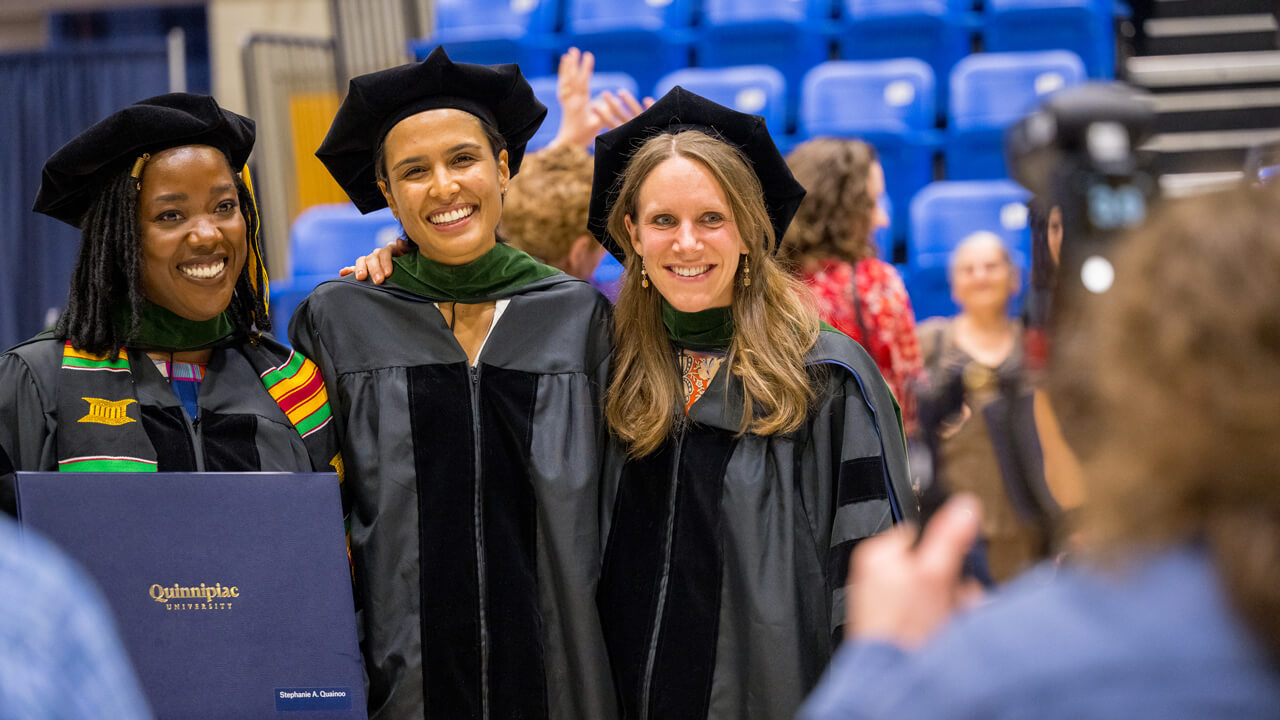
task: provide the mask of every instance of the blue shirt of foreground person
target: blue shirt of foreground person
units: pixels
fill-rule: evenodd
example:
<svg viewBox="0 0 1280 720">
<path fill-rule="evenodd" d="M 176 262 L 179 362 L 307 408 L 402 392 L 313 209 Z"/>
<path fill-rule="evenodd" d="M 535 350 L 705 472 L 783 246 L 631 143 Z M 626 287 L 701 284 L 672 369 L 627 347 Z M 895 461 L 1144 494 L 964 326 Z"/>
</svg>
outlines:
<svg viewBox="0 0 1280 720">
<path fill-rule="evenodd" d="M 152 717 L 99 591 L 88 582 L 83 573 L 47 542 L 29 533 L 20 533 L 14 522 L 0 515 L 0 720 L 26 720 L 96 718 L 140 720 Z"/>
<path fill-rule="evenodd" d="M 914 652 L 887 640 L 855 639 L 844 644 L 800 714 L 802 720 L 949 718 L 1023 718 L 1077 720 L 1089 718 L 1158 718 L 1162 720 L 1275 717 L 1280 708 L 1280 682 L 1266 666 L 1265 657 L 1230 611 L 1204 550 L 1188 548 L 1159 555 L 1142 563 L 1138 571 L 1110 577 L 1078 568 L 1055 569 L 1045 564 L 1011 582 L 993 602 L 958 619 Z"/>
<path fill-rule="evenodd" d="M 988 604 L 966 612 L 960 561 L 977 534 L 980 509 L 974 498 L 961 495 L 943 507 L 914 546 L 914 533 L 902 527 L 864 541 L 851 563 L 846 642 L 801 711 L 801 720 L 950 718 L 1125 719 L 1276 718 L 1280 712 L 1280 493 L 1274 470 L 1280 463 L 1280 372 L 1280 323 L 1273 310 L 1280 305 L 1279 202 L 1258 192 L 1237 192 L 1171 203 L 1156 219 L 1121 242 L 1114 258 L 1115 281 L 1102 295 L 1081 295 L 1055 345 L 1046 388 L 1064 435 L 1079 458 L 1086 494 L 1080 517 L 1080 561 L 1063 567 L 1041 566 L 1011 583 Z"/>
</svg>

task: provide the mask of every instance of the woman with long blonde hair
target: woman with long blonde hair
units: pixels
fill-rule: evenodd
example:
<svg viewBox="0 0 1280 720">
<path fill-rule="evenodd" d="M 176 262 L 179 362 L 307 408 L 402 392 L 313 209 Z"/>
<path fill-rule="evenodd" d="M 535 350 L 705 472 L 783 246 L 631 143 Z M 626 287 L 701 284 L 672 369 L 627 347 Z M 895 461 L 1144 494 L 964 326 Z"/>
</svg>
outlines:
<svg viewBox="0 0 1280 720">
<path fill-rule="evenodd" d="M 631 122 L 598 138 L 589 228 L 627 268 L 616 309 L 615 350 L 605 406 L 612 442 L 603 483 L 604 563 L 597 600 L 622 714 L 630 718 L 788 718 L 817 680 L 839 637 L 848 553 L 856 542 L 917 513 L 908 480 L 902 432 L 892 396 L 874 363 L 855 341 L 821 323 L 796 283 L 772 254 L 803 194 L 758 117 L 743 115 L 677 88 Z"/>
</svg>

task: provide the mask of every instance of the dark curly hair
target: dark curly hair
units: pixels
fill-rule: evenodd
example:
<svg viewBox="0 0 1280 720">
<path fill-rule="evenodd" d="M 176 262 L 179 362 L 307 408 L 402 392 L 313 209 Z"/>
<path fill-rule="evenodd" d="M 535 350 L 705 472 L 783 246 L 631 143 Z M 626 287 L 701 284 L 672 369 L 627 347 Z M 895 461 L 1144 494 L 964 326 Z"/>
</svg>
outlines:
<svg viewBox="0 0 1280 720">
<path fill-rule="evenodd" d="M 139 328 L 145 294 L 142 283 L 141 238 L 138 219 L 138 183 L 130 174 L 130 166 L 124 166 L 105 180 L 81 223 L 81 244 L 72 276 L 67 306 L 56 325 L 55 333 L 82 351 L 109 355 L 114 358 L 135 336 Z M 228 311 L 236 332 L 252 339 L 271 328 L 264 297 L 254 287 L 263 288 L 266 281 L 262 264 L 254 262 L 256 278 L 250 279 L 250 263 L 246 262 L 237 281 Z M 240 208 L 246 222 L 247 238 L 253 238 L 260 230 L 260 221 L 251 194 L 242 179 L 232 172 Z M 128 325 L 122 327 L 116 320 L 122 302 L 129 308 Z"/>
<path fill-rule="evenodd" d="M 806 259 L 837 259 L 854 263 L 878 254 L 873 238 L 873 216 L 878 198 L 872 196 L 867 189 L 871 168 L 879 160 L 875 149 L 863 141 L 831 138 L 819 138 L 802 143 L 787 156 L 787 162 L 796 178 L 807 192 L 783 240 L 782 253 L 790 262 L 798 263 Z"/>
</svg>

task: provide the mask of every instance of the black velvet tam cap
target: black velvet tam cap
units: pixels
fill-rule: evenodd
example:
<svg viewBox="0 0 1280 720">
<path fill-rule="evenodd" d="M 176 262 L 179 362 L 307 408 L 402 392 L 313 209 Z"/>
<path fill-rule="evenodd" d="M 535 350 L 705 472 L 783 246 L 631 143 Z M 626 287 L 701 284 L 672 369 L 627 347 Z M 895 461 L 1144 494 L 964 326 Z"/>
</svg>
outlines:
<svg viewBox="0 0 1280 720">
<path fill-rule="evenodd" d="M 377 185 L 374 165 L 377 149 L 391 128 L 410 116 L 433 109 L 452 108 L 470 113 L 490 124 L 506 141 L 510 174 L 517 174 L 526 147 L 547 114 L 547 109 L 535 96 L 516 64 L 484 65 L 452 62 L 442 48 L 436 47 L 424 61 L 357 76 L 350 81 L 348 93 L 337 113 L 329 131 L 316 154 L 361 212 L 368 213 L 386 206 L 386 202 Z"/>
<path fill-rule="evenodd" d="M 233 171 L 240 171 L 253 148 L 256 126 L 252 120 L 220 107 L 212 97 L 185 93 L 170 93 L 139 101 L 116 112 L 90 127 L 55 152 L 44 164 L 41 183 L 33 209 L 77 227 L 106 180 L 119 171 L 130 168 L 142 155 L 185 145 L 207 145 L 220 149 L 229 159 Z"/>
<path fill-rule="evenodd" d="M 738 112 L 677 86 L 641 114 L 617 128 L 597 137 L 595 143 L 595 167 L 588 222 L 589 231 L 620 261 L 625 258 L 625 251 L 607 233 L 608 218 L 621 187 L 621 179 L 634 154 L 644 142 L 655 135 L 696 129 L 738 148 L 746 155 L 762 185 L 765 204 L 779 244 L 805 194 L 805 189 L 795 179 L 768 132 L 763 117 Z"/>
</svg>

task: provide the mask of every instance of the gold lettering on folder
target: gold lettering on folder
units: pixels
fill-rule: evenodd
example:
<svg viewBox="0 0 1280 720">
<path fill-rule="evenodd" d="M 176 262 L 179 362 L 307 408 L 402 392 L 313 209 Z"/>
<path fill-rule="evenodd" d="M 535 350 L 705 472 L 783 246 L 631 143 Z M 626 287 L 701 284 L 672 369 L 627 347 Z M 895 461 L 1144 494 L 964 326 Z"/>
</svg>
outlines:
<svg viewBox="0 0 1280 720">
<path fill-rule="evenodd" d="M 240 588 L 236 586 L 224 586 L 220 582 L 213 584 L 201 583 L 197 586 L 183 586 L 176 583 L 170 585 L 152 584 L 148 589 L 149 596 L 157 603 L 165 604 L 166 611 L 214 610 L 232 610 L 234 600 L 240 599 Z"/>
</svg>

